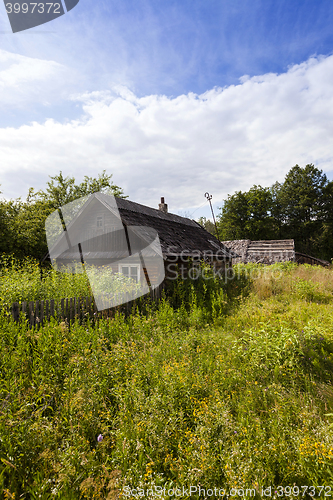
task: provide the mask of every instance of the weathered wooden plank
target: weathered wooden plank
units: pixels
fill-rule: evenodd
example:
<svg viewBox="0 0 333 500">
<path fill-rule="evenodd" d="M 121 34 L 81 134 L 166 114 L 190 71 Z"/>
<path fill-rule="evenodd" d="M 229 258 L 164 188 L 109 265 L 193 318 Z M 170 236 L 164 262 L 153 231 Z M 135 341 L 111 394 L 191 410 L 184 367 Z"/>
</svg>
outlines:
<svg viewBox="0 0 333 500">
<path fill-rule="evenodd" d="M 77 300 L 75 296 L 73 299 L 73 303 L 74 317 L 74 321 L 77 317 Z"/>
<path fill-rule="evenodd" d="M 29 321 L 30 327 L 34 326 L 34 302 L 30 301 L 32 302 L 29 302 Z"/>
<path fill-rule="evenodd" d="M 125 298 L 126 304 L 126 313 L 129 314 L 130 310 L 129 296 L 129 292 L 126 292 Z"/>
<path fill-rule="evenodd" d="M 69 318 L 71 322 L 73 319 L 73 301 L 71 297 L 69 300 L 69 312 L 70 310 Z"/>
<path fill-rule="evenodd" d="M 68 321 L 69 319 L 69 301 L 67 297 L 65 300 L 65 317 Z"/>
<path fill-rule="evenodd" d="M 37 326 L 40 321 L 39 312 L 39 303 L 38 299 L 35 303 L 35 323 Z"/>
<path fill-rule="evenodd" d="M 64 308 L 65 304 L 65 299 L 61 299 L 61 316 L 62 322 L 65 318 L 65 312 Z"/>
<path fill-rule="evenodd" d="M 44 300 L 41 300 L 40 303 L 40 322 L 42 326 L 44 323 Z"/>
<path fill-rule="evenodd" d="M 50 301 L 50 316 L 53 317 L 55 316 L 55 301 L 56 300 L 52 299 Z"/>
<path fill-rule="evenodd" d="M 18 321 L 19 320 L 20 308 L 20 304 L 18 302 L 14 302 L 12 305 L 12 314 L 14 321 Z"/>
<path fill-rule="evenodd" d="M 25 314 L 26 314 L 27 304 L 27 303 L 25 300 L 23 303 L 22 301 L 21 308 L 22 312 Z"/>
</svg>

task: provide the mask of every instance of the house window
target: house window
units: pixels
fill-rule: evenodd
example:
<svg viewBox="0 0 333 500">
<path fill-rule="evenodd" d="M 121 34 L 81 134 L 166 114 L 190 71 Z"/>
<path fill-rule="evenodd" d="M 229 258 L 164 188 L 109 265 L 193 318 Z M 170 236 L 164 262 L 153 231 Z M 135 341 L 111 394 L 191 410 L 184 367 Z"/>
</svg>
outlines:
<svg viewBox="0 0 333 500">
<path fill-rule="evenodd" d="M 97 224 L 96 222 L 97 228 L 102 228 L 103 226 L 103 216 L 97 216 Z"/>
<path fill-rule="evenodd" d="M 138 283 L 140 278 L 140 266 L 138 265 L 120 265 L 119 268 L 120 266 L 119 272 L 125 276 L 125 277 L 130 278 L 136 283 Z"/>
</svg>

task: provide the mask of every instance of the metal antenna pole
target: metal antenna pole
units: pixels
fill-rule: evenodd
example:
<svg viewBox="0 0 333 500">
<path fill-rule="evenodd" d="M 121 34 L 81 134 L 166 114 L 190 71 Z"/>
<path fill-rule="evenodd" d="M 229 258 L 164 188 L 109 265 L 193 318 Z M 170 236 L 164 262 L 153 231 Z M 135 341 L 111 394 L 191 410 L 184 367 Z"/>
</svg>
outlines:
<svg viewBox="0 0 333 500">
<path fill-rule="evenodd" d="M 207 191 L 205 194 L 205 196 L 210 204 L 212 214 L 215 226 L 217 238 L 220 243 L 221 243 L 219 236 L 219 235 L 216 222 L 214 213 L 211 201 L 212 197 Z"/>
</svg>

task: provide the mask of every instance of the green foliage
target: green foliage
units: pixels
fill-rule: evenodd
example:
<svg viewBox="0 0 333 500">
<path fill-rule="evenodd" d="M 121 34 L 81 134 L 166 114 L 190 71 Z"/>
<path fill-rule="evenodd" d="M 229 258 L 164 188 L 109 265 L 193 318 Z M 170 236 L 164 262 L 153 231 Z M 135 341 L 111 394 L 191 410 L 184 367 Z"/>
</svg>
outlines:
<svg viewBox="0 0 333 500">
<path fill-rule="evenodd" d="M 40 200 L 34 202 L 28 201 L 24 203 L 19 199 L 15 201 L 0 202 L 0 210 L 2 214 L 0 229 L 0 252 L 14 255 L 19 258 L 23 258 L 29 256 L 39 257 L 46 253 L 47 249 L 45 230 L 45 221 L 48 215 L 52 212 L 51 208 Z"/>
<path fill-rule="evenodd" d="M 112 183 L 112 175 L 107 175 L 105 170 L 95 178 L 85 176 L 83 181 L 77 185 L 73 177 L 64 177 L 62 173 L 51 178 L 45 191 L 41 190 L 37 192 L 30 188 L 25 203 L 21 199 L 6 201 L 0 199 L 0 253 L 10 254 L 20 259 L 29 256 L 41 260 L 48 251 L 46 239 L 45 226 L 46 218 L 56 209 L 63 205 L 81 197 L 100 191 L 113 194 L 118 197 L 124 197 L 122 189 Z"/>
<path fill-rule="evenodd" d="M 283 209 L 284 223 L 284 233 L 294 238 L 300 251 L 307 253 L 311 253 L 314 249 L 313 237 L 320 232 L 322 223 L 323 195 L 324 189 L 327 184 L 327 179 L 325 174 L 317 169 L 311 163 L 302 168 L 297 165 L 289 171 L 281 188 L 279 195 Z"/>
<path fill-rule="evenodd" d="M 310 254 L 325 259 L 330 260 L 333 255 L 332 231 L 333 227 L 333 183 L 328 181 L 326 175 L 311 164 L 307 164 L 303 169 L 297 165 L 288 172 L 283 183 L 276 183 L 270 188 L 264 188 L 255 185 L 247 192 L 237 192 L 226 200 L 221 210 L 218 225 L 223 240 L 244 239 L 258 240 L 273 239 L 294 239 L 297 251 Z"/>
<path fill-rule="evenodd" d="M 221 213 L 218 225 L 222 240 L 245 239 L 247 238 L 248 230 L 247 226 L 249 219 L 248 203 L 246 194 L 240 191 L 231 196 L 228 194 L 228 198 L 221 209 Z"/>
<path fill-rule="evenodd" d="M 216 229 L 214 223 L 205 217 L 200 217 L 197 222 L 207 231 L 216 237 Z"/>
<path fill-rule="evenodd" d="M 269 189 L 258 186 L 253 186 L 249 191 L 244 193 L 240 191 L 231 196 L 229 195 L 221 210 L 219 225 L 223 240 L 244 239 L 253 239 L 258 240 L 263 239 L 267 239 L 273 234 L 272 229 L 273 219 L 270 214 L 272 207 L 272 196 Z"/>
<path fill-rule="evenodd" d="M 99 191 L 112 194 L 117 197 L 124 197 L 122 189 L 111 182 L 112 175 L 107 175 L 105 170 L 96 178 L 85 176 L 83 182 L 77 185 L 74 177 L 68 177 L 64 178 L 62 172 L 55 176 L 50 176 L 51 180 L 47 183 L 47 187 L 45 191 L 39 190 L 34 196 L 46 202 L 54 209 L 60 208 L 60 207 L 77 199 Z"/>
<path fill-rule="evenodd" d="M 79 273 L 73 274 L 60 272 L 52 267 L 41 269 L 37 261 L 31 258 L 27 258 L 21 261 L 3 254 L 0 258 L 0 305 L 5 305 L 9 306 L 14 302 L 31 301 L 53 299 L 58 300 L 68 297 L 86 297 L 92 295 L 88 279 L 85 273 Z"/>
<path fill-rule="evenodd" d="M 295 283 L 295 288 L 297 295 L 302 299 L 311 302 L 321 303 L 330 302 L 332 298 L 332 295 L 323 291 L 321 291 L 319 286 L 317 283 L 313 283 L 310 279 L 309 281 L 304 279 L 298 279 Z"/>
<path fill-rule="evenodd" d="M 126 319 L 121 315 L 95 324 L 71 325 L 51 323 L 38 330 L 14 323 L 0 314 L 0 393 L 1 401 L 0 426 L 0 486 L 5 498 L 42 499 L 116 499 L 125 486 L 148 488 L 199 485 L 203 488 L 254 488 L 259 499 L 263 487 L 319 485 L 331 486 L 332 482 L 333 438 L 332 420 L 333 404 L 332 378 L 333 360 L 333 276 L 330 270 L 288 263 L 274 266 L 240 266 L 235 269 L 235 277 L 226 284 L 207 271 L 207 279 L 189 282 L 177 281 L 157 308 L 144 315 L 136 313 Z M 317 294 L 325 291 L 329 301 Z"/>
</svg>

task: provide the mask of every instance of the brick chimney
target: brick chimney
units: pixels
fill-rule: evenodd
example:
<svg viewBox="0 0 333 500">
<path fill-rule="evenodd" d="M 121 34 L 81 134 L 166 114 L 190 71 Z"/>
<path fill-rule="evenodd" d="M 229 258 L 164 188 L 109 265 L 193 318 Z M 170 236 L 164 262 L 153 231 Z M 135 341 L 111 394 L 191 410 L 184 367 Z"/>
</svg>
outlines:
<svg viewBox="0 0 333 500">
<path fill-rule="evenodd" d="M 165 213 L 168 213 L 168 206 L 164 201 L 164 197 L 161 197 L 161 203 L 159 205 L 159 210 Z"/>
</svg>

